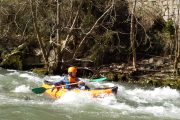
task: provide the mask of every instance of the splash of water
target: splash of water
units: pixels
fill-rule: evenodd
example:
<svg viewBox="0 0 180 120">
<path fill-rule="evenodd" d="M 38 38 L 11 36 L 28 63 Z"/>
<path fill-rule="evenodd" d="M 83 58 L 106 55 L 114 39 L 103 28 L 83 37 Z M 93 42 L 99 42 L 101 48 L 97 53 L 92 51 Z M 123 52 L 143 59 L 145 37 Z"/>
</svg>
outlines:
<svg viewBox="0 0 180 120">
<path fill-rule="evenodd" d="M 162 88 L 156 88 L 152 90 L 142 90 L 144 89 L 137 88 L 133 90 L 125 90 L 121 95 L 126 98 L 132 101 L 134 101 L 140 103 L 154 103 L 166 101 L 170 101 L 174 100 L 174 101 L 180 98 L 180 94 L 176 89 L 172 89 L 168 87 L 164 87 Z"/>
<path fill-rule="evenodd" d="M 77 104 L 75 105 L 80 104 L 78 105 L 88 103 L 92 102 L 92 96 L 89 94 L 84 92 L 80 93 L 70 92 L 72 91 L 68 92 L 65 94 L 60 98 L 55 101 L 54 104 L 72 104 L 76 103 Z"/>
<path fill-rule="evenodd" d="M 106 94 L 102 94 L 102 95 L 95 98 L 89 93 L 85 92 L 77 93 L 73 92 L 69 91 L 71 92 L 68 92 L 60 98 L 56 100 L 55 100 L 54 104 L 68 104 L 76 106 L 79 106 L 89 104 L 98 104 L 105 105 L 114 104 L 118 101 L 117 100 L 113 94 L 108 95 Z"/>
<path fill-rule="evenodd" d="M 30 93 L 31 92 L 30 87 L 31 86 L 21 85 L 17 87 L 16 86 L 15 90 L 11 91 L 13 92 L 18 93 Z"/>
</svg>

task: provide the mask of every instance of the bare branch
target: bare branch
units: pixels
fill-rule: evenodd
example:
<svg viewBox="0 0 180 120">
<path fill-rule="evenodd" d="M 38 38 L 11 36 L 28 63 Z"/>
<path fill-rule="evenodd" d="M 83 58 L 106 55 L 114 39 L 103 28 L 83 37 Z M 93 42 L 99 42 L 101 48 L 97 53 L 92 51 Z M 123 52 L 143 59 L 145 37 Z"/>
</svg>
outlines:
<svg viewBox="0 0 180 120">
<path fill-rule="evenodd" d="M 86 33 L 86 34 L 78 46 L 74 53 L 73 58 L 75 58 L 77 52 L 87 37 L 93 30 L 101 19 L 110 11 L 111 11 L 112 7 L 113 9 L 114 4 L 114 0 L 113 0 L 110 7 L 100 16 L 94 24 L 89 31 L 89 32 Z"/>
<path fill-rule="evenodd" d="M 80 9 L 82 4 L 82 0 L 81 3 L 77 12 L 76 11 L 76 15 L 74 19 L 70 29 L 69 32 L 69 33 L 66 37 L 65 41 L 64 41 L 62 46 L 61 51 L 62 52 L 66 46 L 68 41 L 69 41 L 70 34 L 72 31 L 75 25 L 75 23 L 79 14 Z"/>
<path fill-rule="evenodd" d="M 36 16 L 34 12 L 34 7 L 33 6 L 35 1 L 33 0 L 29 0 L 31 8 L 32 19 L 33 21 L 34 29 L 36 33 L 36 36 L 40 46 L 42 53 L 45 63 L 46 66 L 44 67 L 47 67 L 49 70 L 49 66 L 47 53 L 43 44 L 43 42 L 41 38 L 41 37 L 37 23 Z M 37 5 L 36 7 L 36 13 L 37 11 Z"/>
</svg>

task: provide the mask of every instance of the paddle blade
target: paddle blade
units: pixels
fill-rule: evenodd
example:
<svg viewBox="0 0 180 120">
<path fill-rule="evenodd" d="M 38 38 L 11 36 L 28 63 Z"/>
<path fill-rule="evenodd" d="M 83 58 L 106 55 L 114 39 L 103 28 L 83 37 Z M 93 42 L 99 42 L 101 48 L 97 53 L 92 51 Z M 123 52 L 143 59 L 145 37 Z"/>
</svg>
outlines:
<svg viewBox="0 0 180 120">
<path fill-rule="evenodd" d="M 44 93 L 47 89 L 43 87 L 38 87 L 40 88 L 33 88 L 32 91 L 33 92 L 37 94 L 39 94 Z"/>
<path fill-rule="evenodd" d="M 105 77 L 100 77 L 102 78 L 98 78 L 90 80 L 89 82 L 99 82 L 107 80 L 107 78 Z"/>
</svg>

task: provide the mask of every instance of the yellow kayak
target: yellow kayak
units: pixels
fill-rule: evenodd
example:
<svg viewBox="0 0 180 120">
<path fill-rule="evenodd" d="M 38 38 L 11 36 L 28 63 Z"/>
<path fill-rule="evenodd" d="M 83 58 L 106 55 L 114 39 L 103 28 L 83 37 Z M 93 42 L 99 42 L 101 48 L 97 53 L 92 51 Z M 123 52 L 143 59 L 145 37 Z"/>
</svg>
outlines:
<svg viewBox="0 0 180 120">
<path fill-rule="evenodd" d="M 97 97 L 103 94 L 110 94 L 115 93 L 116 95 L 118 88 L 119 87 L 105 88 L 101 88 L 89 90 L 84 90 L 76 89 L 70 90 L 63 88 L 62 88 L 59 90 L 58 90 L 55 88 L 52 92 L 52 85 L 44 84 L 41 86 L 47 89 L 44 93 L 44 95 L 48 96 L 48 97 L 56 99 L 57 98 L 59 98 L 65 94 L 69 91 L 75 92 L 76 93 L 80 93 L 84 92 L 85 93 L 89 93 L 89 94 L 93 96 L 91 97 Z"/>
</svg>

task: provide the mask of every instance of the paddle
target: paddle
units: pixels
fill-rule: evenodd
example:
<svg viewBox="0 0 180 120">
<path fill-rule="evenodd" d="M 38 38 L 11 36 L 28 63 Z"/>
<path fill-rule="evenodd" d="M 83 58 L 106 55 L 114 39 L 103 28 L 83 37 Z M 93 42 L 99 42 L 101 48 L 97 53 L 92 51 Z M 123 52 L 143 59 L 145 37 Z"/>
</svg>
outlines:
<svg viewBox="0 0 180 120">
<path fill-rule="evenodd" d="M 87 81 L 87 80 L 83 82 L 99 82 L 107 80 L 107 78 L 105 77 L 101 77 L 99 78 L 95 78 Z M 44 83 L 49 85 L 53 85 L 53 82 L 46 80 L 44 80 Z"/>
<path fill-rule="evenodd" d="M 107 80 L 107 78 L 105 77 L 100 77 L 102 78 L 98 78 L 89 80 L 89 82 L 99 82 Z"/>
<path fill-rule="evenodd" d="M 46 90 L 51 89 L 54 87 L 48 88 L 40 87 L 38 88 L 33 88 L 32 91 L 33 92 L 36 94 L 40 94 L 45 92 Z M 64 87 L 68 85 L 74 85 L 79 83 L 73 83 L 71 84 L 64 85 L 58 86 L 55 87 Z"/>
<path fill-rule="evenodd" d="M 33 92 L 36 94 L 40 94 L 45 92 L 46 90 L 51 89 L 54 87 L 50 88 L 38 87 L 40 88 L 33 88 L 32 91 Z M 90 80 L 88 81 L 91 82 L 98 82 L 103 81 L 108 79 L 105 77 L 101 77 L 103 78 L 98 78 Z M 73 84 L 69 84 L 60 86 L 55 86 L 58 87 L 63 87 L 68 85 L 72 85 L 77 84 L 79 83 L 71 83 Z"/>
</svg>

